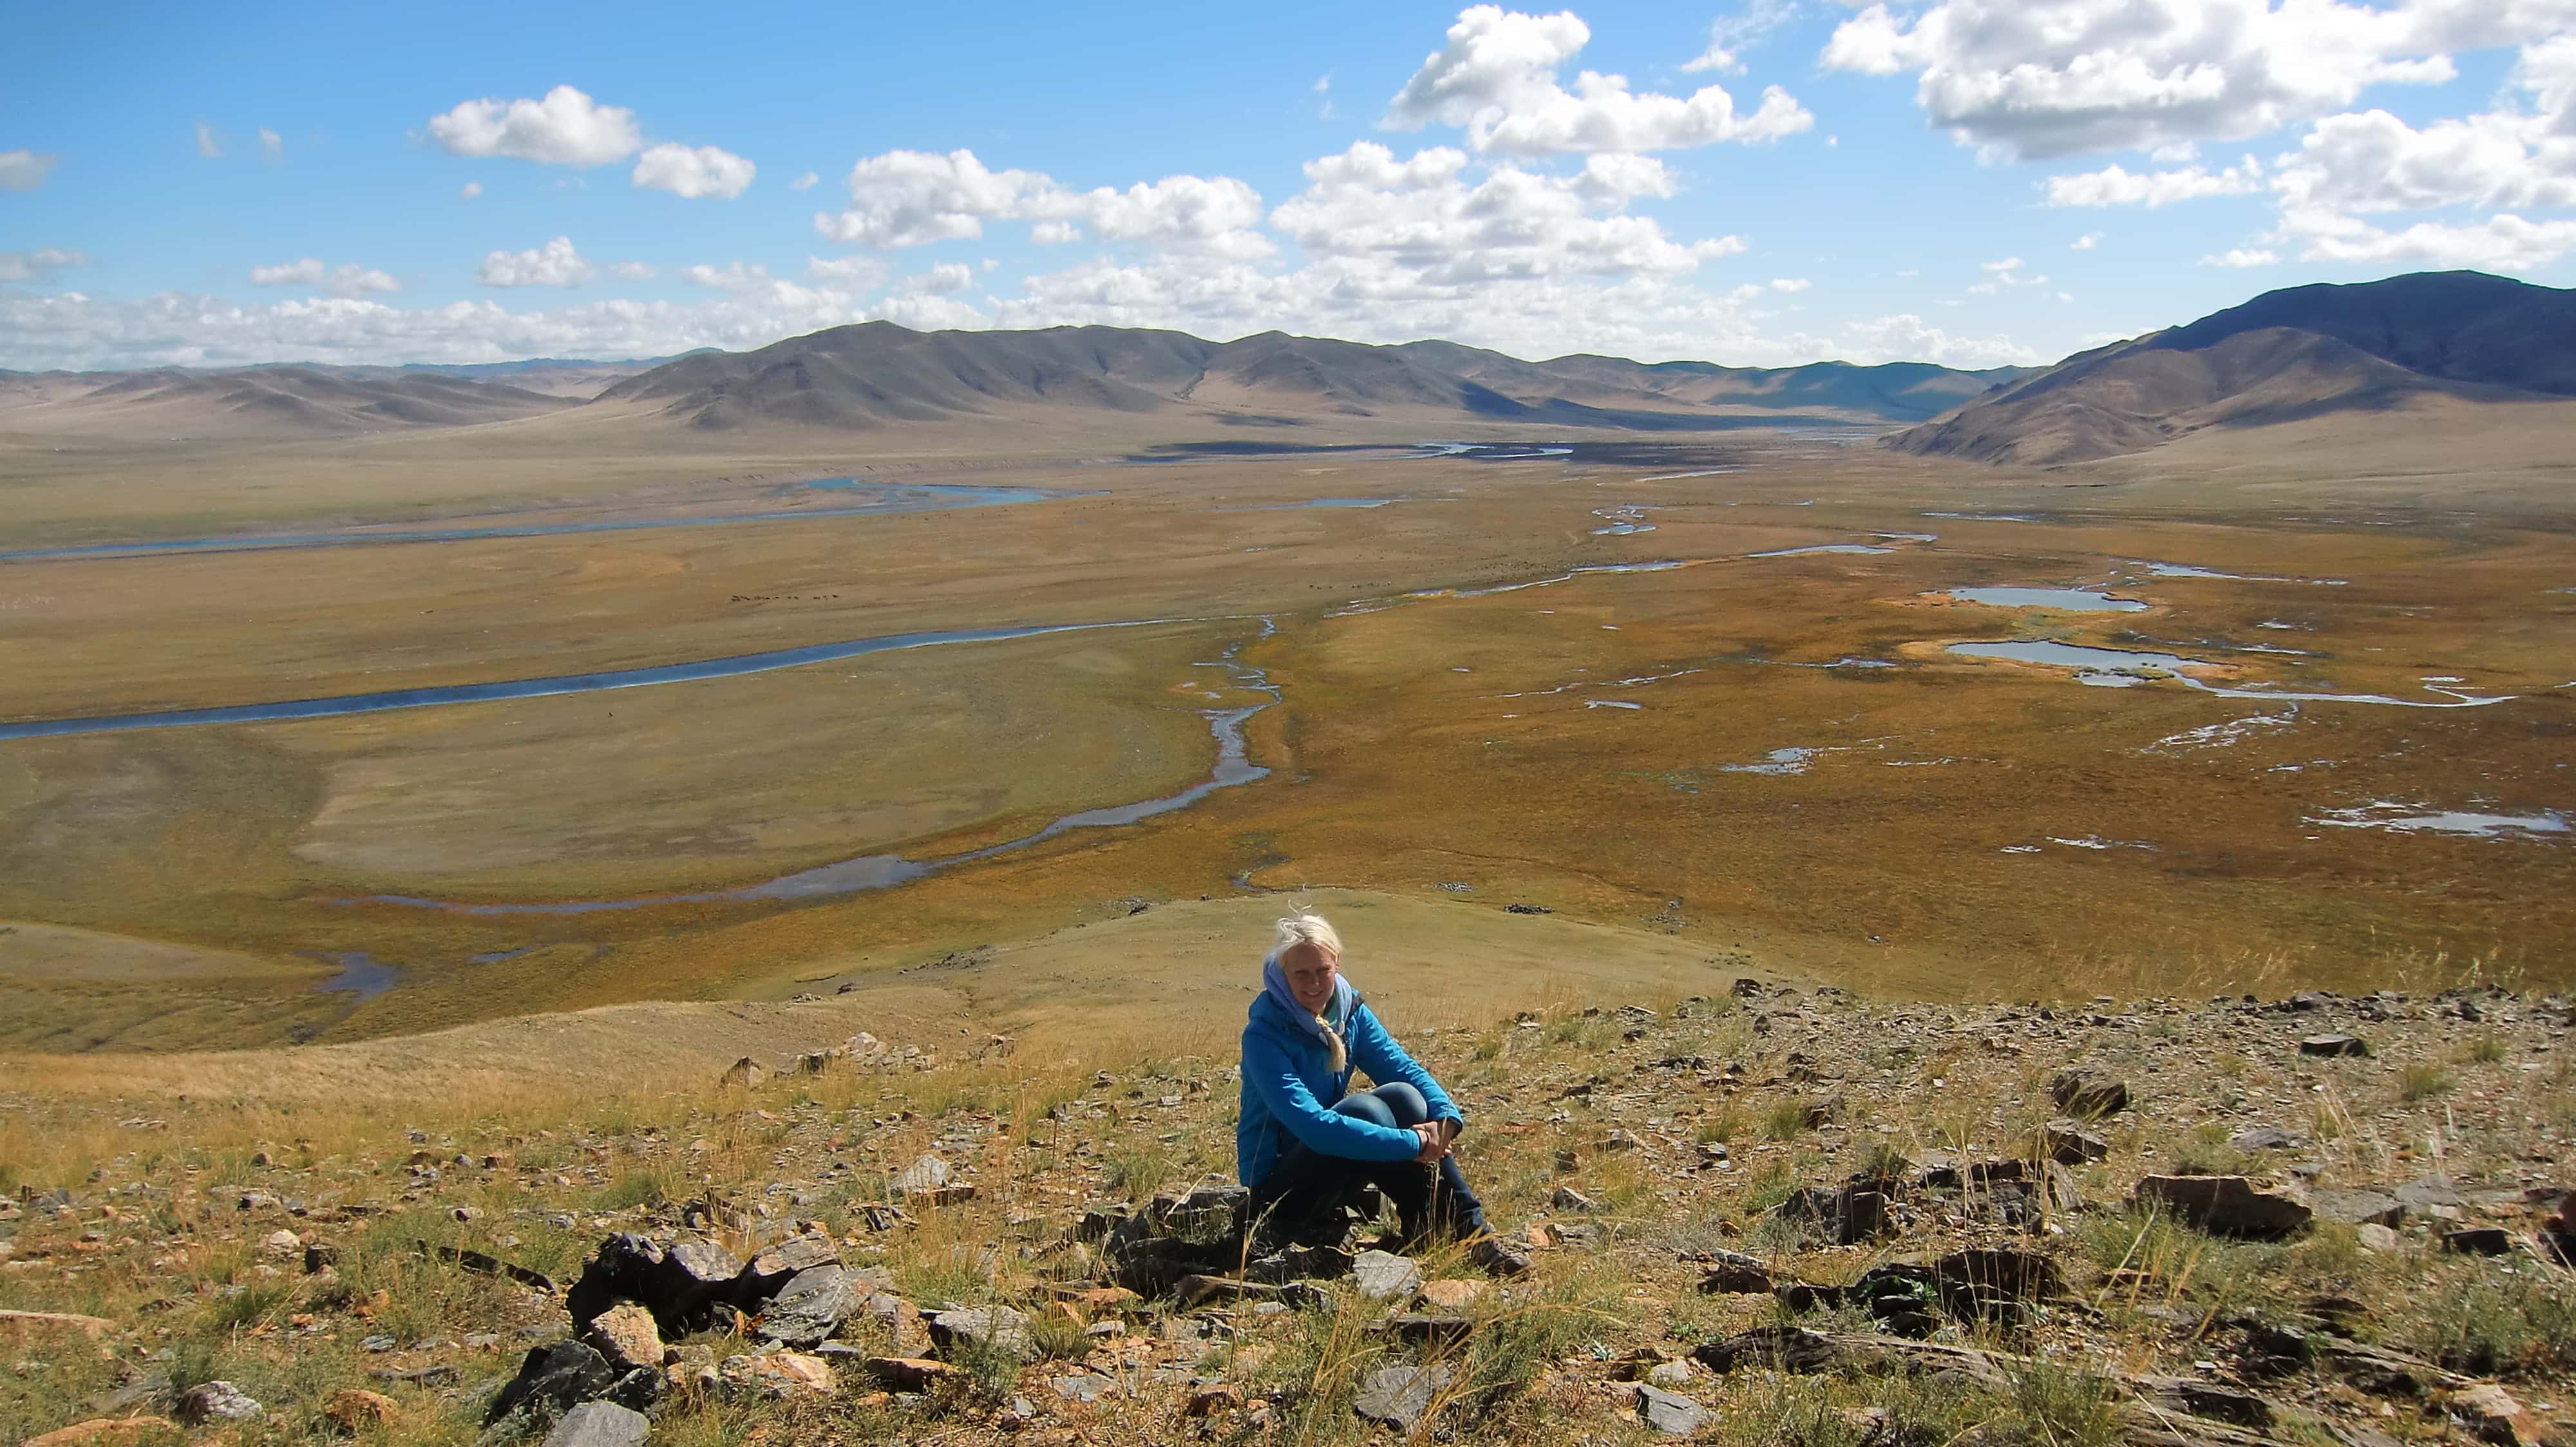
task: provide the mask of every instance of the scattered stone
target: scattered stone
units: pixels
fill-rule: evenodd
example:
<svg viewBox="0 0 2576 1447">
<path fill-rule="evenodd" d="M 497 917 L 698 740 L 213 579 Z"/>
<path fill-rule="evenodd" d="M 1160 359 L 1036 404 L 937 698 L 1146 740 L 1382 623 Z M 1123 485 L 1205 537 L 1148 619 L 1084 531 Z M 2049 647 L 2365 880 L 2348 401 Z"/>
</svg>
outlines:
<svg viewBox="0 0 2576 1447">
<path fill-rule="evenodd" d="M 340 1249 L 335 1245 L 317 1242 L 305 1247 L 303 1253 L 303 1269 L 308 1274 L 317 1274 L 336 1269 L 341 1259 Z"/>
<path fill-rule="evenodd" d="M 2139 1205 L 2162 1208 L 2186 1223 L 2210 1234 L 2257 1240 L 2281 1240 L 2308 1225 L 2313 1214 L 2308 1206 L 2288 1196 L 2258 1191 L 2242 1176 L 2147 1176 L 2138 1181 L 2134 1192 Z"/>
<path fill-rule="evenodd" d="M 119 1418 L 98 1418 L 75 1423 L 25 1440 L 20 1447 L 80 1447 L 129 1435 L 177 1431 L 177 1424 L 158 1416 L 139 1415 Z"/>
<path fill-rule="evenodd" d="M 2124 1110 L 2133 1099 L 2126 1083 L 2106 1072 L 2091 1067 L 2078 1067 L 2061 1071 L 2051 1081 L 2050 1090 L 2059 1108 L 2081 1121 L 2097 1120 Z"/>
<path fill-rule="evenodd" d="M 642 1413 L 611 1402 L 593 1401 L 578 1405 L 566 1413 L 544 1440 L 544 1447 L 642 1447 L 649 1435 L 651 1423 Z"/>
<path fill-rule="evenodd" d="M 179 1399 L 176 1414 L 180 1422 L 194 1427 L 214 1422 L 235 1422 L 251 1420 L 263 1415 L 263 1406 L 229 1381 L 213 1380 L 190 1387 Z"/>
<path fill-rule="evenodd" d="M 2369 1222 L 2356 1227 L 2358 1244 L 2366 1250 L 2379 1253 L 2395 1252 L 2401 1246 L 2401 1239 L 2395 1230 L 2385 1225 Z"/>
<path fill-rule="evenodd" d="M 1381 1327 L 1384 1332 L 1401 1340 L 1418 1345 L 1441 1346 L 1463 1341 L 1472 1332 L 1473 1324 L 1462 1315 L 1408 1312 L 1391 1316 Z"/>
<path fill-rule="evenodd" d="M 103 1318 L 72 1313 L 20 1310 L 0 1310 L 0 1324 L 59 1326 L 78 1330 L 93 1338 L 113 1328 L 115 1323 Z"/>
<path fill-rule="evenodd" d="M 1640 1417 L 1655 1430 L 1669 1436 L 1687 1436 L 1699 1432 L 1713 1420 L 1712 1413 L 1691 1399 L 1645 1383 L 1635 1387 Z"/>
<path fill-rule="evenodd" d="M 2145 1400 L 2158 1410 L 2223 1421 L 2242 1427 L 2261 1429 L 2271 1426 L 2273 1414 L 2267 1402 L 2255 1395 L 2216 1383 L 2193 1378 L 2171 1377 L 2146 1377 L 2131 1383 Z"/>
<path fill-rule="evenodd" d="M 563 1341 L 530 1349 L 514 1379 L 493 1398 L 485 1419 L 490 1425 L 526 1408 L 533 1415 L 556 1416 L 580 1402 L 605 1395 L 620 1378 L 597 1350 L 578 1342 Z"/>
<path fill-rule="evenodd" d="M 736 1279 L 738 1299 L 753 1305 L 778 1294 L 795 1277 L 814 1268 L 841 1263 L 838 1250 L 826 1235 L 799 1235 L 758 1252 L 742 1269 Z"/>
<path fill-rule="evenodd" d="M 814 1266 L 797 1274 L 763 1309 L 753 1333 L 761 1339 L 795 1347 L 812 1347 L 831 1337 L 856 1304 L 855 1277 L 843 1267 L 834 1263 Z"/>
<path fill-rule="evenodd" d="M 2042 1129 L 2042 1142 L 2049 1160 L 2063 1165 L 2074 1166 L 2105 1159 L 2111 1150 L 2110 1142 L 2100 1134 L 2085 1129 L 2075 1121 L 2062 1119 L 2049 1121 Z"/>
<path fill-rule="evenodd" d="M 2544 1434 L 2537 1419 L 2500 1385 L 2484 1383 L 2452 1392 L 2446 1403 L 2452 1414 L 2464 1421 L 2479 1438 L 2498 1447 L 2540 1447 Z"/>
<path fill-rule="evenodd" d="M 986 1346 L 1022 1361 L 1037 1355 L 1025 1315 L 1003 1306 L 946 1310 L 928 1318 L 931 1337 L 942 1349 L 953 1354 L 960 1346 Z"/>
<path fill-rule="evenodd" d="M 2326 1190 L 2310 1191 L 2308 1199 L 2316 1215 L 2324 1219 L 2355 1225 L 2372 1224 L 2392 1228 L 2402 1223 L 2408 1207 L 2394 1196 L 2371 1190 Z"/>
<path fill-rule="evenodd" d="M 1217 1384 L 1196 1389 L 1185 1408 L 1185 1415 L 1194 1418 L 1203 1418 L 1243 1409 L 1245 1400 L 1241 1389 L 1230 1384 Z"/>
<path fill-rule="evenodd" d="M 733 1356 L 719 1366 L 719 1376 L 728 1393 L 739 1398 L 778 1401 L 837 1396 L 837 1380 L 829 1364 L 815 1356 L 789 1351 Z"/>
<path fill-rule="evenodd" d="M 1361 1298 L 1371 1300 L 1410 1299 L 1421 1289 L 1424 1280 L 1420 1267 L 1410 1259 L 1382 1251 L 1371 1250 L 1358 1253 L 1352 1261 L 1352 1276 Z"/>
<path fill-rule="evenodd" d="M 1089 1372 L 1051 1379 L 1050 1384 L 1059 1396 L 1069 1402 L 1089 1404 L 1115 1389 L 1116 1384 L 1107 1378 Z"/>
<path fill-rule="evenodd" d="M 1646 1380 L 1656 1385 L 1669 1388 L 1689 1385 L 1697 1377 L 1697 1370 L 1687 1358 L 1658 1363 L 1647 1372 Z"/>
<path fill-rule="evenodd" d="M 1520 915 L 1543 915 L 1552 914 L 1552 908 L 1524 903 L 1510 903 L 1505 906 L 1505 912 Z"/>
<path fill-rule="evenodd" d="M 2442 1250 L 2452 1253 L 2486 1256 L 2501 1256 L 2510 1253 L 2512 1242 L 2510 1235 L 2503 1229 L 2492 1227 L 2458 1229 L 2444 1232 L 2440 1238 Z"/>
<path fill-rule="evenodd" d="M 342 1431 L 355 1433 L 369 1427 L 392 1422 L 399 1414 L 398 1404 L 391 1398 L 376 1392 L 360 1389 L 341 1389 L 333 1392 L 324 1400 L 322 1414 Z"/>
<path fill-rule="evenodd" d="M 2295 1149 L 2305 1145 L 2305 1138 L 2273 1126 L 2259 1126 L 2240 1131 L 2230 1137 L 2228 1143 L 2231 1148 L 2243 1152 Z"/>
<path fill-rule="evenodd" d="M 953 1168 L 938 1156 L 926 1154 L 915 1161 L 893 1180 L 892 1189 L 896 1196 L 907 1199 L 941 1190 L 950 1186 L 954 1175 Z"/>
<path fill-rule="evenodd" d="M 1424 1304 L 1440 1312 L 1454 1314 L 1464 1312 L 1484 1297 L 1490 1289 L 1487 1282 L 1464 1279 L 1438 1279 L 1425 1282 L 1420 1289 L 1420 1297 Z"/>
<path fill-rule="evenodd" d="M 2366 1043 L 2357 1037 L 2337 1034 L 2318 1034 L 2303 1038 L 2298 1044 L 2298 1053 L 2303 1056 L 2332 1058 L 2343 1057 L 2366 1057 L 2369 1053 Z"/>
<path fill-rule="evenodd" d="M 1600 1210 L 1598 1202 L 1569 1186 L 1558 1186 L 1551 1197 L 1551 1205 L 1557 1209 L 1588 1213 Z"/>
<path fill-rule="evenodd" d="M 903 1357 L 871 1357 L 864 1360 L 862 1367 L 872 1378 L 890 1390 L 908 1392 L 926 1392 L 945 1382 L 964 1379 L 965 1373 L 949 1363 L 931 1359 Z"/>
<path fill-rule="evenodd" d="M 1365 1419 L 1393 1427 L 1406 1434 L 1414 1432 L 1430 1412 L 1437 1392 L 1448 1383 L 1449 1372 L 1441 1367 L 1387 1367 L 1373 1372 L 1363 1381 L 1354 1403 L 1355 1412 Z"/>
<path fill-rule="evenodd" d="M 724 1087 L 756 1088 L 769 1078 L 769 1072 L 749 1056 L 744 1056 L 720 1074 L 718 1084 Z"/>
<path fill-rule="evenodd" d="M 1779 1284 L 1771 1270 L 1757 1258 L 1729 1251 L 1712 1252 L 1700 1285 L 1701 1292 L 1712 1294 L 1769 1294 Z"/>
<path fill-rule="evenodd" d="M 658 1368 L 664 1364 L 667 1350 L 651 1313 L 633 1302 L 621 1302 L 591 1320 L 582 1330 L 581 1340 L 598 1352 L 614 1371 L 622 1373 L 641 1367 Z"/>
</svg>

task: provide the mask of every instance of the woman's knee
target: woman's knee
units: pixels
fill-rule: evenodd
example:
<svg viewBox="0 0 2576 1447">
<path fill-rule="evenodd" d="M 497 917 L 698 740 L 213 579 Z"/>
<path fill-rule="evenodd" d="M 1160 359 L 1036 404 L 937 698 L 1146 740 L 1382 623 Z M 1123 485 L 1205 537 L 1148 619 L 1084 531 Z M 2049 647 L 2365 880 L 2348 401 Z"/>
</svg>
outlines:
<svg viewBox="0 0 2576 1447">
<path fill-rule="evenodd" d="M 1423 1123 L 1431 1117 L 1427 1100 L 1418 1089 L 1409 1083 L 1398 1081 L 1379 1086 L 1370 1094 L 1383 1103 L 1391 1115 L 1391 1124 L 1406 1128 Z"/>
<path fill-rule="evenodd" d="M 1355 1093 L 1344 1097 L 1332 1107 L 1336 1112 L 1379 1125 L 1393 1127 L 1410 1124 L 1400 1118 L 1392 1103 L 1385 1098 L 1382 1090 L 1377 1092 Z"/>
</svg>

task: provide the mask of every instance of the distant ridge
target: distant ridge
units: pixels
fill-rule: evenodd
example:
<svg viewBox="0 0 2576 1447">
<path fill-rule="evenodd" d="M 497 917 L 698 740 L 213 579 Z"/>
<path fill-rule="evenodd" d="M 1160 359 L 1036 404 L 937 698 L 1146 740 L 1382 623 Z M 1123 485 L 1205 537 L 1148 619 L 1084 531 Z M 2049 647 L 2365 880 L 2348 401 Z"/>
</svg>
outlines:
<svg viewBox="0 0 2576 1447">
<path fill-rule="evenodd" d="M 2576 395 L 2576 293 L 2469 271 L 2412 274 L 2358 285 L 2319 284 L 2270 292 L 2192 323 L 2071 357 L 2057 366 L 1977 398 L 1951 416 L 1898 434 L 1889 444 L 1903 451 L 2021 464 L 2060 464 L 2140 451 L 2207 427 L 2266 425 L 2346 410 L 2385 409 L 2428 394 L 2492 403 Z"/>
<path fill-rule="evenodd" d="M 1142 413 L 1190 407 L 1225 414 L 1430 415 L 1636 430 L 1668 430 L 1734 423 L 1751 414 L 1782 422 L 1857 424 L 1925 420 L 2025 371 L 1961 372 L 1917 362 L 1865 367 L 1836 362 L 1781 369 L 1730 368 L 1696 362 L 1644 364 L 1609 357 L 1572 356 L 1536 363 L 1440 340 L 1385 346 L 1267 332 L 1220 344 L 1176 331 L 1098 327 L 920 333 L 888 322 L 867 322 L 792 338 L 749 352 L 692 355 L 621 381 L 600 394 L 600 402 L 658 403 L 660 412 L 699 428 L 730 429 L 771 421 L 851 430 L 936 421 L 1025 407 L 1065 407 Z"/>
</svg>

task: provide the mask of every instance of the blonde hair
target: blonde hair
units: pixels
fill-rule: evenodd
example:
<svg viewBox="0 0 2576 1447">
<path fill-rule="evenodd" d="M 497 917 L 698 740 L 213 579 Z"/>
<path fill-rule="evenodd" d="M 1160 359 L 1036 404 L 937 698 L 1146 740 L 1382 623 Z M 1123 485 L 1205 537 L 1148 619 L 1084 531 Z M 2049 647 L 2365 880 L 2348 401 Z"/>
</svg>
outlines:
<svg viewBox="0 0 2576 1447">
<path fill-rule="evenodd" d="M 1274 963 L 1289 950 L 1301 945 L 1311 945 L 1332 957 L 1336 963 L 1342 953 L 1342 943 L 1336 929 L 1325 917 L 1310 911 L 1301 910 L 1276 921 L 1274 944 L 1267 958 Z M 1323 1014 L 1319 1012 L 1314 1016 L 1332 1052 L 1332 1068 L 1336 1074 L 1348 1067 L 1348 1053 L 1342 1038 Z"/>
</svg>

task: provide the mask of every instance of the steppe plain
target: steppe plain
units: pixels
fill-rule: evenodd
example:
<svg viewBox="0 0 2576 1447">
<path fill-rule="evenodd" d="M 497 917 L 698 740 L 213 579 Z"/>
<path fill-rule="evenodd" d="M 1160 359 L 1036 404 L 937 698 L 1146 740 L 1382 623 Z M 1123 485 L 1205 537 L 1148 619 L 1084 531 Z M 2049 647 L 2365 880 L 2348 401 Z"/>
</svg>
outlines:
<svg viewBox="0 0 2576 1447">
<path fill-rule="evenodd" d="M 1060 413 L 870 434 L 695 432 L 612 408 L 463 428 L 333 439 L 15 431 L 0 445 L 0 1042 L 66 1092 L 121 1090 L 209 1062 L 63 1054 L 353 1041 L 634 1001 L 778 1001 L 810 992 L 976 1031 L 1222 1030 L 1278 899 L 1328 889 L 1356 918 L 1352 973 L 1426 1009 L 1484 1010 L 1517 995 L 1616 979 L 1692 994 L 1744 969 L 1936 1000 L 2178 995 L 2576 981 L 2576 777 L 2576 492 L 2562 447 L 2576 404 L 2468 408 L 2437 399 L 2383 413 L 2199 435 L 2143 455 L 2044 471 L 1890 455 L 1862 427 L 1628 435 L 1391 415 L 1223 430 L 1196 419 Z M 880 653 L 701 681 L 281 722 L 6 737 L 8 724 L 620 670 L 925 631 L 1116 624 Z M 1212 781 L 1228 784 L 1137 822 L 1078 828 L 871 890 L 753 893 L 765 882 L 872 855 L 941 862 Z M 1949 646 L 2013 640 L 2185 656 L 2202 686 L 1976 656 Z M 1964 602 L 1954 588 L 2088 588 L 2139 608 L 2088 612 Z M 321 537 L 321 545 L 47 555 L 42 551 L 237 535 Z M 1040 489 L 1042 499 L 950 508 L 961 493 L 899 494 L 909 510 L 849 510 L 919 486 Z M 1225 711 L 1239 715 L 1243 765 L 1217 774 Z M 468 537 L 364 543 L 369 531 L 469 531 Z"/>
</svg>

